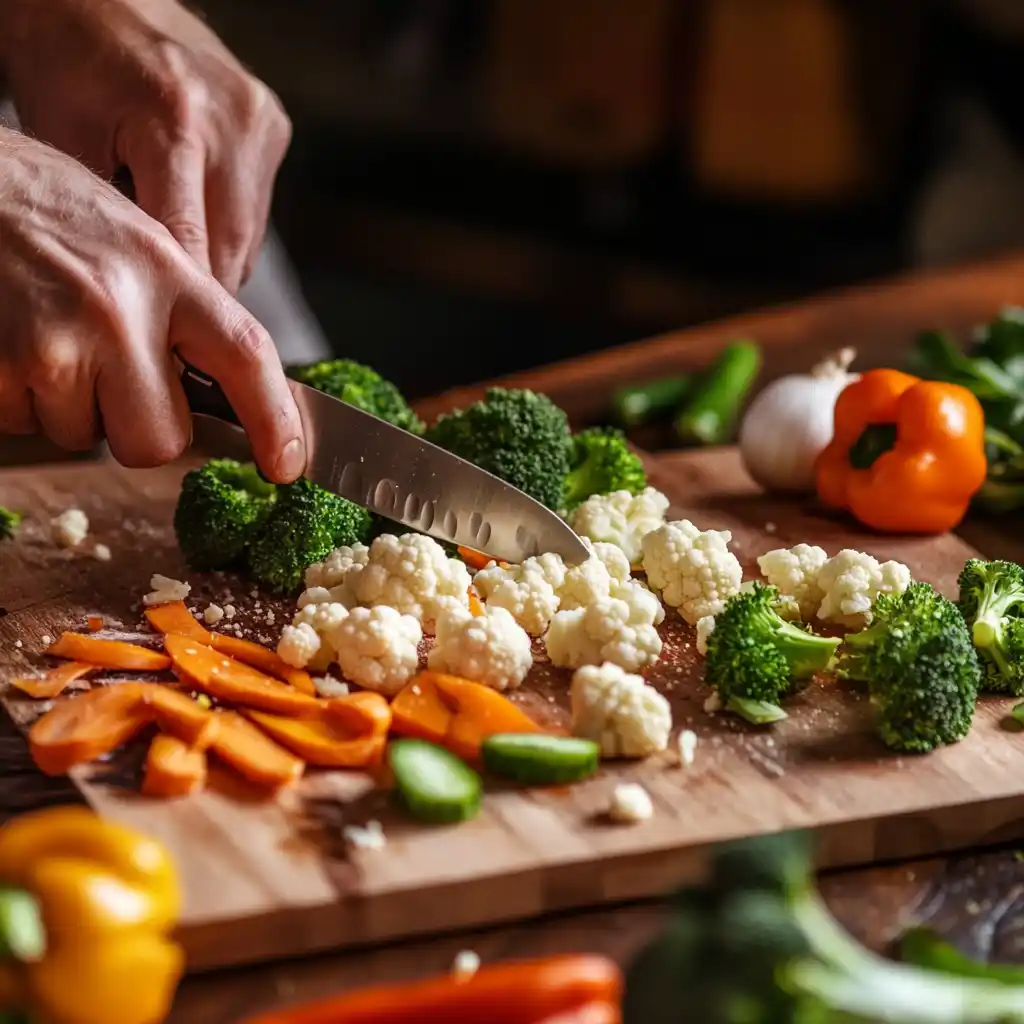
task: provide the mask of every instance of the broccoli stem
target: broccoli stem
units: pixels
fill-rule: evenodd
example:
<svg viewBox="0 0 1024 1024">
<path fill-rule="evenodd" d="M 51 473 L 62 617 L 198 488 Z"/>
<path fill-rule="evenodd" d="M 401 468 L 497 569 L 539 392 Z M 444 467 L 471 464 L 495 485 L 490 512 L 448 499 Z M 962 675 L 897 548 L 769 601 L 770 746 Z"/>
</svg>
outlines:
<svg viewBox="0 0 1024 1024">
<path fill-rule="evenodd" d="M 752 341 L 744 340 L 735 342 L 726 347 L 696 388 L 694 395 L 676 417 L 675 428 L 680 440 L 710 445 L 727 443 L 731 438 L 742 407 L 760 370 L 761 356 L 759 347 Z"/>
<path fill-rule="evenodd" d="M 784 620 L 784 625 L 775 629 L 773 642 L 789 663 L 792 675 L 795 680 L 806 679 L 828 667 L 841 641 L 837 638 L 822 636 L 805 631 L 795 624 Z"/>
<path fill-rule="evenodd" d="M 693 375 L 681 375 L 646 382 L 642 384 L 622 387 L 613 394 L 612 407 L 616 420 L 626 427 L 636 427 L 647 423 L 661 415 L 667 415 L 677 409 L 693 390 Z"/>
<path fill-rule="evenodd" d="M 978 605 L 972 632 L 972 639 L 976 647 L 991 649 L 990 653 L 995 654 L 1001 640 L 1003 629 L 1003 621 L 1007 615 L 1024 603 L 1024 594 L 1015 588 L 1006 590 L 1000 581 L 989 581 Z"/>
<path fill-rule="evenodd" d="M 788 718 L 788 714 L 778 705 L 765 701 L 753 699 L 736 697 L 729 697 L 725 703 L 725 708 L 753 725 L 765 725 L 774 723 Z"/>
</svg>

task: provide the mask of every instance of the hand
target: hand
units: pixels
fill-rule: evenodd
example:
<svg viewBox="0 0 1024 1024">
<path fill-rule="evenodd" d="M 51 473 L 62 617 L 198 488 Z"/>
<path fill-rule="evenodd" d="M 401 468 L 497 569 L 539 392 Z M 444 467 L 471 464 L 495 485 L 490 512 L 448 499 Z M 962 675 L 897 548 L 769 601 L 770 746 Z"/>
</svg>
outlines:
<svg viewBox="0 0 1024 1024">
<path fill-rule="evenodd" d="M 291 482 L 303 472 L 305 459 L 301 420 L 274 347 L 265 330 L 214 279 L 194 264 L 166 229 L 73 159 L 16 133 L 0 129 L 0 432 L 31 433 L 40 428 L 56 443 L 71 450 L 87 450 L 103 431 L 116 458 L 127 467 L 145 467 L 173 461 L 190 443 L 190 418 L 173 353 L 218 380 L 242 423 L 262 471 L 275 482 Z"/>
<path fill-rule="evenodd" d="M 138 205 L 165 226 L 191 257 L 233 294 L 249 276 L 264 235 L 275 177 L 290 141 L 291 125 L 274 94 L 239 64 L 210 29 L 174 0 L 6 0 L 0 34 L 0 57 L 24 130 L 77 158 L 108 180 L 125 165 L 131 171 Z"/>
</svg>

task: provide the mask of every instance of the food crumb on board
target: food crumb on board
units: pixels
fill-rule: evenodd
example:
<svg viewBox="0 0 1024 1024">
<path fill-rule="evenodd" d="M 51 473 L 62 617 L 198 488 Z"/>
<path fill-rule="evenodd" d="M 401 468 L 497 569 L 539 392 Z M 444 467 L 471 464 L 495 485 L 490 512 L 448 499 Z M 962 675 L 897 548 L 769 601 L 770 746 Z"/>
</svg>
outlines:
<svg viewBox="0 0 1024 1024">
<path fill-rule="evenodd" d="M 74 548 L 81 544 L 89 532 L 89 522 L 87 517 L 81 509 L 73 508 L 67 510 L 51 520 L 51 527 L 55 541 L 63 548 Z"/>
<path fill-rule="evenodd" d="M 777 532 L 777 525 L 771 521 L 767 521 L 764 525 L 764 529 L 765 533 L 771 535 Z"/>
<path fill-rule="evenodd" d="M 112 557 L 111 550 L 108 545 L 102 543 L 98 543 L 94 546 L 92 554 L 94 558 L 99 561 L 106 562 L 110 561 Z"/>
<path fill-rule="evenodd" d="M 53 641 L 51 636 L 47 634 L 43 634 L 40 638 L 40 642 L 43 646 L 47 646 L 51 645 Z"/>
<path fill-rule="evenodd" d="M 696 733 L 692 730 L 686 729 L 681 732 L 678 738 L 678 743 L 680 762 L 683 766 L 689 767 L 693 764 L 695 756 L 695 751 L 698 740 Z"/>
<path fill-rule="evenodd" d="M 350 693 L 349 685 L 330 676 L 313 678 L 313 683 L 318 695 L 324 698 L 332 698 L 346 696 Z"/>
<path fill-rule="evenodd" d="M 192 588 L 189 583 L 170 578 L 159 574 L 155 574 L 151 577 L 150 584 L 152 591 L 143 597 L 143 602 L 146 606 L 150 606 L 171 603 L 186 600 Z"/>
<path fill-rule="evenodd" d="M 370 820 L 363 826 L 348 825 L 343 828 L 343 838 L 353 846 L 362 849 L 377 851 L 384 850 L 387 841 L 381 823 L 376 820 Z"/>
<path fill-rule="evenodd" d="M 23 646 L 23 641 L 19 639 L 17 639 L 14 644 L 16 648 L 22 648 Z"/>
<path fill-rule="evenodd" d="M 209 604 L 203 613 L 204 622 L 208 625 L 215 625 L 221 621 L 225 616 L 225 610 L 216 604 Z"/>
<path fill-rule="evenodd" d="M 653 804 L 647 791 L 639 783 L 623 783 L 616 786 L 612 793 L 608 809 L 608 815 L 613 821 L 626 824 L 634 824 L 650 819 L 653 815 Z"/>
<path fill-rule="evenodd" d="M 451 972 L 455 979 L 463 981 L 473 977 L 481 967 L 481 959 L 475 951 L 467 949 L 459 952 L 455 957 L 452 965 Z"/>
<path fill-rule="evenodd" d="M 703 709 L 707 714 L 713 714 L 722 709 L 723 705 L 721 698 L 717 691 L 713 691 L 704 702 Z"/>
<path fill-rule="evenodd" d="M 224 606 L 225 617 L 229 619 L 233 619 L 236 614 L 236 609 L 234 605 L 229 603 Z"/>
</svg>

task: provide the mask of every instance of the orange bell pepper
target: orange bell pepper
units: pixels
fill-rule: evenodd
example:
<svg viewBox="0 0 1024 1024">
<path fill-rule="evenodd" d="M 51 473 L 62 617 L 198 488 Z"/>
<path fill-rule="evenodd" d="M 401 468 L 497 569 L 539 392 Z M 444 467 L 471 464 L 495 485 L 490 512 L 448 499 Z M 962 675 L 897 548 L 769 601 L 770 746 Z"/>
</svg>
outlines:
<svg viewBox="0 0 1024 1024">
<path fill-rule="evenodd" d="M 884 533 L 940 534 L 954 528 L 962 521 L 972 498 L 985 480 L 987 467 L 984 445 L 984 413 L 978 400 L 964 388 L 954 384 L 923 380 L 889 368 L 868 371 L 842 391 L 835 404 L 833 440 L 819 455 L 816 465 L 816 486 L 820 500 L 831 508 L 846 510 L 865 525 Z"/>
</svg>

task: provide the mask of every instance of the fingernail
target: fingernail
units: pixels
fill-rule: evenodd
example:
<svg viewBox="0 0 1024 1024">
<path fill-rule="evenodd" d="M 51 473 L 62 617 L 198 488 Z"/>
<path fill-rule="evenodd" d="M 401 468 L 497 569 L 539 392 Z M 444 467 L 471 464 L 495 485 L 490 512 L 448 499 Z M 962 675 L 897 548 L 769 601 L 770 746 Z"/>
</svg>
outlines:
<svg viewBox="0 0 1024 1024">
<path fill-rule="evenodd" d="M 278 461 L 278 474 L 289 481 L 296 479 L 304 473 L 306 457 L 304 442 L 298 438 L 293 438 L 284 448 Z"/>
</svg>

